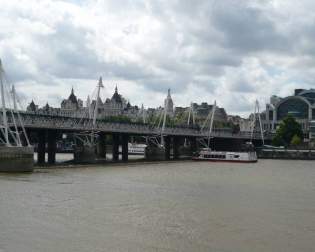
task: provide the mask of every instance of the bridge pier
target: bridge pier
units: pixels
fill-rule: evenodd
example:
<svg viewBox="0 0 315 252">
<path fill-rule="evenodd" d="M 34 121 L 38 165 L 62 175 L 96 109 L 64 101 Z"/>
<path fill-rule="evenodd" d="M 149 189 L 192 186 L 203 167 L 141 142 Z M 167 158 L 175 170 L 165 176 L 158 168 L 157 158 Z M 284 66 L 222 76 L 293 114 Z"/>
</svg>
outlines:
<svg viewBox="0 0 315 252">
<path fill-rule="evenodd" d="M 48 145 L 48 164 L 55 164 L 56 158 L 56 148 L 57 132 L 54 130 L 49 130 L 47 135 Z"/>
<path fill-rule="evenodd" d="M 165 149 L 165 160 L 170 160 L 171 152 L 170 154 L 171 150 L 171 138 L 170 136 L 166 136 L 164 137 Z"/>
<path fill-rule="evenodd" d="M 173 139 L 173 159 L 177 160 L 178 158 L 179 160 L 180 152 L 179 154 L 180 141 L 180 137 L 176 136 L 174 136 Z"/>
<path fill-rule="evenodd" d="M 104 132 L 100 132 L 98 139 L 97 147 L 97 151 L 98 157 L 105 159 L 106 159 L 106 134 Z"/>
<path fill-rule="evenodd" d="M 115 162 L 119 160 L 119 143 L 120 137 L 118 133 L 113 133 L 112 138 L 112 160 Z"/>
<path fill-rule="evenodd" d="M 122 160 L 125 162 L 129 161 L 128 160 L 128 145 L 129 135 L 127 134 L 122 134 Z"/>
<path fill-rule="evenodd" d="M 37 162 L 40 166 L 41 165 L 45 163 L 45 156 L 46 134 L 45 130 L 39 130 L 37 133 L 38 140 L 37 155 Z"/>
<path fill-rule="evenodd" d="M 191 153 L 193 153 L 197 151 L 197 138 L 195 137 L 191 137 L 190 139 L 190 143 Z"/>
</svg>

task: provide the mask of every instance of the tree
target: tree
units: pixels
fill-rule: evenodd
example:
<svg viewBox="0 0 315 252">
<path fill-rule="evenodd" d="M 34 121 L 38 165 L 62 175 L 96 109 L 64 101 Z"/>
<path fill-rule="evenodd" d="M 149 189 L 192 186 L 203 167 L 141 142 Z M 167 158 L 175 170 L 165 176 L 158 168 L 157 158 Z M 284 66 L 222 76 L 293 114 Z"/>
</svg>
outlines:
<svg viewBox="0 0 315 252">
<path fill-rule="evenodd" d="M 283 120 L 279 126 L 279 127 L 276 132 L 276 134 L 273 140 L 273 144 L 277 146 L 283 145 L 288 146 L 295 135 L 299 138 L 301 139 L 299 140 L 303 139 L 303 132 L 301 126 L 293 117 L 289 115 L 284 119 Z"/>
<path fill-rule="evenodd" d="M 299 136 L 295 135 L 294 135 L 291 140 L 291 145 L 297 145 L 301 144 L 301 138 Z"/>
</svg>

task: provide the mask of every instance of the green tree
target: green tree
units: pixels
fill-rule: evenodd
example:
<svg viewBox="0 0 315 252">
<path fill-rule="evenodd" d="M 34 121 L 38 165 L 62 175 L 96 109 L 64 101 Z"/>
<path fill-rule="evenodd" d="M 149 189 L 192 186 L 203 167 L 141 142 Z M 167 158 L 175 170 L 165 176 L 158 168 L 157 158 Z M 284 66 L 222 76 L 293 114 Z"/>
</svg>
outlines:
<svg viewBox="0 0 315 252">
<path fill-rule="evenodd" d="M 277 146 L 283 145 L 288 146 L 291 142 L 292 139 L 295 135 L 301 139 L 303 139 L 303 132 L 301 126 L 293 117 L 289 115 L 284 119 L 283 120 L 279 126 L 279 127 L 276 132 L 276 134 L 273 140 L 273 144 Z"/>
<path fill-rule="evenodd" d="M 301 144 L 301 138 L 299 136 L 295 135 L 294 135 L 291 140 L 291 145 L 297 145 Z"/>
</svg>

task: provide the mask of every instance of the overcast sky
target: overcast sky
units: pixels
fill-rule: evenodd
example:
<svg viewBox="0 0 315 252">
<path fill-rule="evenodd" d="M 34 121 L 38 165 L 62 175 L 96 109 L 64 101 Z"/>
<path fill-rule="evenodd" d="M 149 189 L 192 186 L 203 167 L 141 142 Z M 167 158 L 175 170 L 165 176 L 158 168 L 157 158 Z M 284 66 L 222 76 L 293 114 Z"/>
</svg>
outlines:
<svg viewBox="0 0 315 252">
<path fill-rule="evenodd" d="M 171 88 L 175 106 L 189 106 L 190 101 L 211 103 L 216 99 L 219 106 L 225 107 L 228 113 L 246 115 L 253 110 L 255 99 L 259 99 L 262 107 L 272 94 L 283 96 L 293 93 L 294 88 L 315 88 L 315 0 L 134 0 L 88 1 L 81 0 L 63 1 L 35 0 L 0 0 L 0 55 L 9 78 L 14 82 L 20 95 L 29 101 L 33 99 L 38 104 L 43 105 L 48 101 L 50 105 L 59 106 L 62 98 L 69 96 L 72 85 L 78 97 L 84 99 L 93 92 L 99 76 L 103 76 L 105 87 L 102 93 L 103 98 L 112 95 L 116 83 L 121 94 L 133 104 L 151 107 L 162 105 L 168 88 Z"/>
</svg>

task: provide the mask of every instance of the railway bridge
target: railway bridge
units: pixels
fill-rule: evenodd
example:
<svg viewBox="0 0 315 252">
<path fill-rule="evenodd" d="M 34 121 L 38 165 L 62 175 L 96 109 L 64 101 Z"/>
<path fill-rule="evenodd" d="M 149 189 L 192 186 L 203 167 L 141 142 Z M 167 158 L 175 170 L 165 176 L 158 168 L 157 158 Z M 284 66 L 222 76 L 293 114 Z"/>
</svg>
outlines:
<svg viewBox="0 0 315 252">
<path fill-rule="evenodd" d="M 161 128 L 150 124 L 138 123 L 134 123 L 112 122 L 104 120 L 97 120 L 94 125 L 92 119 L 84 118 L 67 117 L 58 115 L 42 114 L 23 111 L 19 112 L 27 132 L 32 136 L 33 143 L 37 145 L 38 159 L 39 164 L 45 164 L 45 153 L 48 152 L 48 163 L 51 164 L 55 163 L 56 157 L 56 147 L 57 139 L 63 134 L 89 132 L 93 131 L 98 134 L 98 149 L 100 157 L 106 158 L 106 135 L 112 135 L 112 147 L 113 161 L 119 161 L 119 146 L 121 146 L 123 161 L 128 161 L 128 143 L 131 136 L 155 137 L 163 135 L 167 152 L 166 159 L 170 158 L 170 151 L 173 147 L 174 158 L 179 158 L 178 150 L 188 138 L 192 151 L 197 149 L 198 139 L 208 139 L 209 131 L 207 128 L 202 130 L 196 127 L 182 127 L 178 126 L 174 127 L 165 127 L 162 134 Z M 232 148 L 235 149 L 245 142 L 251 140 L 257 145 L 261 145 L 262 141 L 261 132 L 256 132 L 251 136 L 251 132 L 240 132 L 235 134 L 231 130 L 223 129 L 214 129 L 211 133 L 211 137 L 217 149 L 228 150 Z M 15 127 L 12 117 L 8 116 L 8 122 L 11 127 Z M 272 136 L 265 134 L 263 139 L 271 141 Z"/>
</svg>

